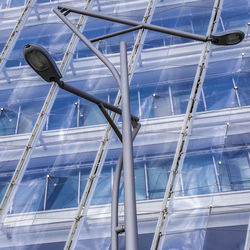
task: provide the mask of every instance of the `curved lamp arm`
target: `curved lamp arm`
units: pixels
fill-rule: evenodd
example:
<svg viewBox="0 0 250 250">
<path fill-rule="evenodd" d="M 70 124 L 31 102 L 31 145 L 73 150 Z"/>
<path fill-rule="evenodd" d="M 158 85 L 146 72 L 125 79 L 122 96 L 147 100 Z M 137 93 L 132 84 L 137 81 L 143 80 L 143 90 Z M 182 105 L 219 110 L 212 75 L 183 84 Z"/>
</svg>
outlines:
<svg viewBox="0 0 250 250">
<path fill-rule="evenodd" d="M 120 89 L 121 84 L 121 80 L 120 75 L 112 63 L 97 49 L 95 47 L 77 28 L 66 18 L 62 12 L 57 9 L 59 8 L 54 8 L 53 10 L 56 15 L 72 30 L 87 47 L 104 63 L 108 68 L 114 77 Z"/>
</svg>

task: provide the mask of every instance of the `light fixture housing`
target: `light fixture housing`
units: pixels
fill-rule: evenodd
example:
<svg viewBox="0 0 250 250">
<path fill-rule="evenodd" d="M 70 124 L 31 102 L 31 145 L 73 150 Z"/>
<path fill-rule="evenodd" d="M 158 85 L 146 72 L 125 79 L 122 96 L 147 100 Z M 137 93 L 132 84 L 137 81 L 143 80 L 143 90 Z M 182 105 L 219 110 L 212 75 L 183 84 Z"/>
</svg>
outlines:
<svg viewBox="0 0 250 250">
<path fill-rule="evenodd" d="M 235 45 L 239 43 L 243 40 L 245 35 L 244 32 L 243 32 L 239 30 L 234 30 L 236 31 L 231 31 L 220 33 L 215 35 L 211 35 L 209 40 L 215 45 Z"/>
<path fill-rule="evenodd" d="M 26 44 L 23 49 L 24 58 L 34 71 L 42 77 L 45 81 L 49 82 L 54 81 L 58 83 L 60 83 L 60 78 L 61 80 L 62 76 L 54 60 L 48 52 L 42 46 L 35 44 Z"/>
</svg>

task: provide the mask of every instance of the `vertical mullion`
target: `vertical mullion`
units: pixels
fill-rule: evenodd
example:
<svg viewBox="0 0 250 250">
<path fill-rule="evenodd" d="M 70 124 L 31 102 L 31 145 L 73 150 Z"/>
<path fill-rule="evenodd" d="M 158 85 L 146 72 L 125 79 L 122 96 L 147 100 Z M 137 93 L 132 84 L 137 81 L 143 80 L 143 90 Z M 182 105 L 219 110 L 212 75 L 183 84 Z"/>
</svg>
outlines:
<svg viewBox="0 0 250 250">
<path fill-rule="evenodd" d="M 234 78 L 232 78 L 232 80 L 234 87 L 235 93 L 237 100 L 239 106 L 241 106 L 240 97 L 239 98 L 238 87 L 237 86 Z"/>
<path fill-rule="evenodd" d="M 149 196 L 149 190 L 148 177 L 147 166 L 145 161 L 144 164 L 144 169 L 145 183 L 146 197 L 147 201 L 150 197 Z"/>
<path fill-rule="evenodd" d="M 80 202 L 81 185 L 81 172 L 79 168 L 78 177 L 78 189 L 77 202 L 78 206 Z"/>
<path fill-rule="evenodd" d="M 203 88 L 202 87 L 201 92 L 202 98 L 204 106 L 204 110 L 207 111 L 207 106 L 204 92 Z"/>
<path fill-rule="evenodd" d="M 111 184 L 110 182 L 111 186 L 111 192 L 112 190 L 114 179 L 114 170 L 112 165 L 111 170 L 111 174 L 110 172 L 111 176 Z"/>
<path fill-rule="evenodd" d="M 108 96 L 108 100 L 107 100 L 110 105 L 111 103 L 111 98 L 109 93 Z M 110 116 L 111 113 L 110 109 L 109 111 L 108 109 L 107 111 Z"/>
<path fill-rule="evenodd" d="M 183 181 L 182 170 L 179 174 L 178 172 L 180 180 L 181 190 L 183 197 L 185 194 L 184 185 Z"/>
<path fill-rule="evenodd" d="M 225 27 L 221 16 L 220 16 L 219 20 L 221 24 L 223 32 L 224 30 L 225 32 Z"/>
<path fill-rule="evenodd" d="M 43 210 L 46 210 L 47 194 L 48 190 L 48 182 L 50 177 L 49 173 L 46 177 L 45 189 L 44 194 L 44 199 Z"/>
<path fill-rule="evenodd" d="M 174 109 L 173 100 L 171 87 L 169 84 L 168 88 L 169 94 L 170 104 L 171 110 L 171 114 L 174 115 Z"/>
<path fill-rule="evenodd" d="M 80 98 L 78 98 L 77 103 L 77 107 L 76 105 L 77 111 L 77 118 L 76 116 L 77 122 L 76 120 L 77 124 L 77 127 L 81 126 L 80 125 Z"/>
<path fill-rule="evenodd" d="M 216 161 L 214 155 L 212 157 L 214 169 L 215 170 L 216 180 L 219 193 L 220 191 L 221 193 L 221 185 L 219 177 L 219 173 L 217 168 Z"/>
<path fill-rule="evenodd" d="M 248 221 L 248 226 L 247 231 L 245 243 L 244 250 L 249 250 L 250 248 L 250 215 Z"/>
<path fill-rule="evenodd" d="M 142 116 L 141 101 L 141 96 L 139 88 L 137 93 L 138 97 L 138 113 L 140 119 Z"/>
<path fill-rule="evenodd" d="M 19 105 L 19 107 L 17 119 L 16 123 L 15 134 L 19 133 L 18 132 L 19 125 L 20 121 L 21 111 L 21 105 Z"/>
<path fill-rule="evenodd" d="M 46 119 L 46 123 L 45 127 L 46 125 L 45 130 L 48 131 L 49 129 L 49 116 L 50 118 L 49 114 Z"/>
</svg>

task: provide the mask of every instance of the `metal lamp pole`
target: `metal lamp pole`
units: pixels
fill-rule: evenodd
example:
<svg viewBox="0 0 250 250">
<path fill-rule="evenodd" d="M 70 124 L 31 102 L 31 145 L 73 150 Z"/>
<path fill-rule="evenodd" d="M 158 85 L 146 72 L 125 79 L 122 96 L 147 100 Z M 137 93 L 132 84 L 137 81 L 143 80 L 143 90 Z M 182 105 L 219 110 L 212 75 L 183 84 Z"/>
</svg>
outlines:
<svg viewBox="0 0 250 250">
<path fill-rule="evenodd" d="M 136 213 L 135 179 L 134 175 L 133 152 L 132 142 L 140 128 L 139 119 L 130 113 L 130 103 L 128 79 L 127 52 L 126 43 L 120 42 L 120 65 L 121 73 L 119 74 L 115 68 L 101 52 L 100 52 L 83 36 L 83 41 L 87 43 L 87 45 L 108 67 L 117 81 L 122 95 L 122 110 L 93 96 L 66 83 L 61 80 L 62 76 L 54 61 L 48 52 L 41 46 L 33 44 L 27 44 L 24 48 L 24 55 L 26 60 L 33 69 L 45 80 L 49 82 L 53 81 L 57 82 L 58 86 L 63 89 L 98 105 L 98 106 L 104 115 L 122 143 L 123 147 L 123 151 L 118 162 L 114 181 L 113 194 L 118 194 L 121 172 L 121 167 L 123 163 L 124 174 L 125 218 L 125 227 L 126 249 L 138 250 L 138 233 Z M 118 249 L 118 234 L 124 231 L 119 229 L 118 224 L 118 195 L 112 195 L 112 223 L 112 231 L 111 235 L 112 241 L 112 249 Z M 122 115 L 122 135 L 117 127 L 106 110 L 106 109 Z"/>
<path fill-rule="evenodd" d="M 137 227 L 136 206 L 135 186 L 134 169 L 133 155 L 132 140 L 131 121 L 130 114 L 130 103 L 129 90 L 128 79 L 127 56 L 126 42 L 120 42 L 120 53 L 121 75 L 121 84 L 120 88 L 122 97 L 122 124 L 123 146 L 123 159 L 124 185 L 124 189 L 125 223 L 125 227 L 126 249 L 134 250 L 138 249 L 138 231 Z"/>
</svg>

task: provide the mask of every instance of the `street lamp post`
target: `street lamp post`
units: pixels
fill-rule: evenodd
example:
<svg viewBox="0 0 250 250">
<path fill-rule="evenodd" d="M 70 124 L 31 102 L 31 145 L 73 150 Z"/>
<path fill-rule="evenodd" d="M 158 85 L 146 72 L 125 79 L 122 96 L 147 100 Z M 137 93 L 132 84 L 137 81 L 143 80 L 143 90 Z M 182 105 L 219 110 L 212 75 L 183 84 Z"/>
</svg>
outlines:
<svg viewBox="0 0 250 250">
<path fill-rule="evenodd" d="M 208 36 L 204 36 L 191 33 L 149 24 L 118 18 L 65 6 L 58 6 L 53 10 L 56 14 L 80 39 L 107 67 L 110 71 L 118 84 L 121 91 L 122 99 L 122 110 L 116 107 L 100 100 L 61 81 L 61 74 L 47 52 L 40 48 L 35 47 L 38 45 L 27 45 L 24 49 L 24 54 L 27 61 L 34 70 L 43 78 L 47 81 L 54 81 L 58 83 L 59 87 L 97 104 L 123 144 L 123 153 L 120 157 L 117 164 L 112 195 L 112 202 L 111 215 L 112 219 L 111 234 L 111 239 L 112 250 L 118 250 L 118 233 L 125 231 L 126 245 L 126 249 L 133 250 L 138 249 L 138 238 L 136 212 L 136 204 L 134 182 L 132 143 L 141 125 L 138 122 L 138 117 L 130 116 L 128 79 L 127 58 L 126 43 L 121 41 L 120 48 L 120 53 L 121 71 L 120 75 L 114 66 L 92 43 L 93 42 L 116 36 L 140 29 L 145 29 L 190 39 L 203 42 L 210 42 L 216 45 L 236 45 L 244 39 L 244 32 L 236 30 Z M 66 16 L 71 12 L 131 26 L 131 28 L 108 34 L 89 40 L 74 26 Z M 124 166 L 125 224 L 125 229 L 118 226 L 118 194 L 122 163 L 124 160 Z M 122 115 L 123 122 L 122 129 L 122 135 L 105 109 L 106 108 Z M 133 126 L 133 132 L 131 132 L 131 123 Z M 45 58 L 49 58 L 47 64 Z M 33 53 L 30 46 L 34 49 Z"/>
<path fill-rule="evenodd" d="M 98 51 L 97 53 L 111 70 L 111 71 L 118 82 L 122 96 L 122 109 L 101 100 L 91 95 L 68 84 L 61 80 L 62 76 L 55 62 L 49 53 L 42 47 L 36 44 L 26 44 L 23 50 L 24 56 L 26 60 L 36 73 L 40 75 L 45 81 L 50 82 L 55 81 L 59 87 L 69 92 L 96 104 L 100 109 L 118 137 L 123 145 L 123 150 L 116 167 L 112 198 L 112 215 L 112 228 L 111 232 L 112 238 L 112 249 L 118 249 L 118 234 L 124 231 L 123 228 L 118 227 L 118 198 L 121 169 L 122 165 L 124 165 L 124 192 L 125 200 L 124 204 L 125 208 L 125 221 L 126 243 L 126 248 L 136 250 L 138 249 L 138 234 L 136 212 L 136 202 L 134 176 L 133 151 L 132 142 L 136 136 L 140 128 L 139 118 L 138 118 L 130 114 L 130 103 L 128 79 L 127 56 L 126 42 L 121 42 L 120 47 L 120 65 L 121 73 L 119 74 L 111 63 Z M 106 109 L 122 115 L 122 135 L 108 113 Z M 92 49 L 92 43 L 88 46 Z M 133 126 L 133 133 L 131 129 Z"/>
</svg>

